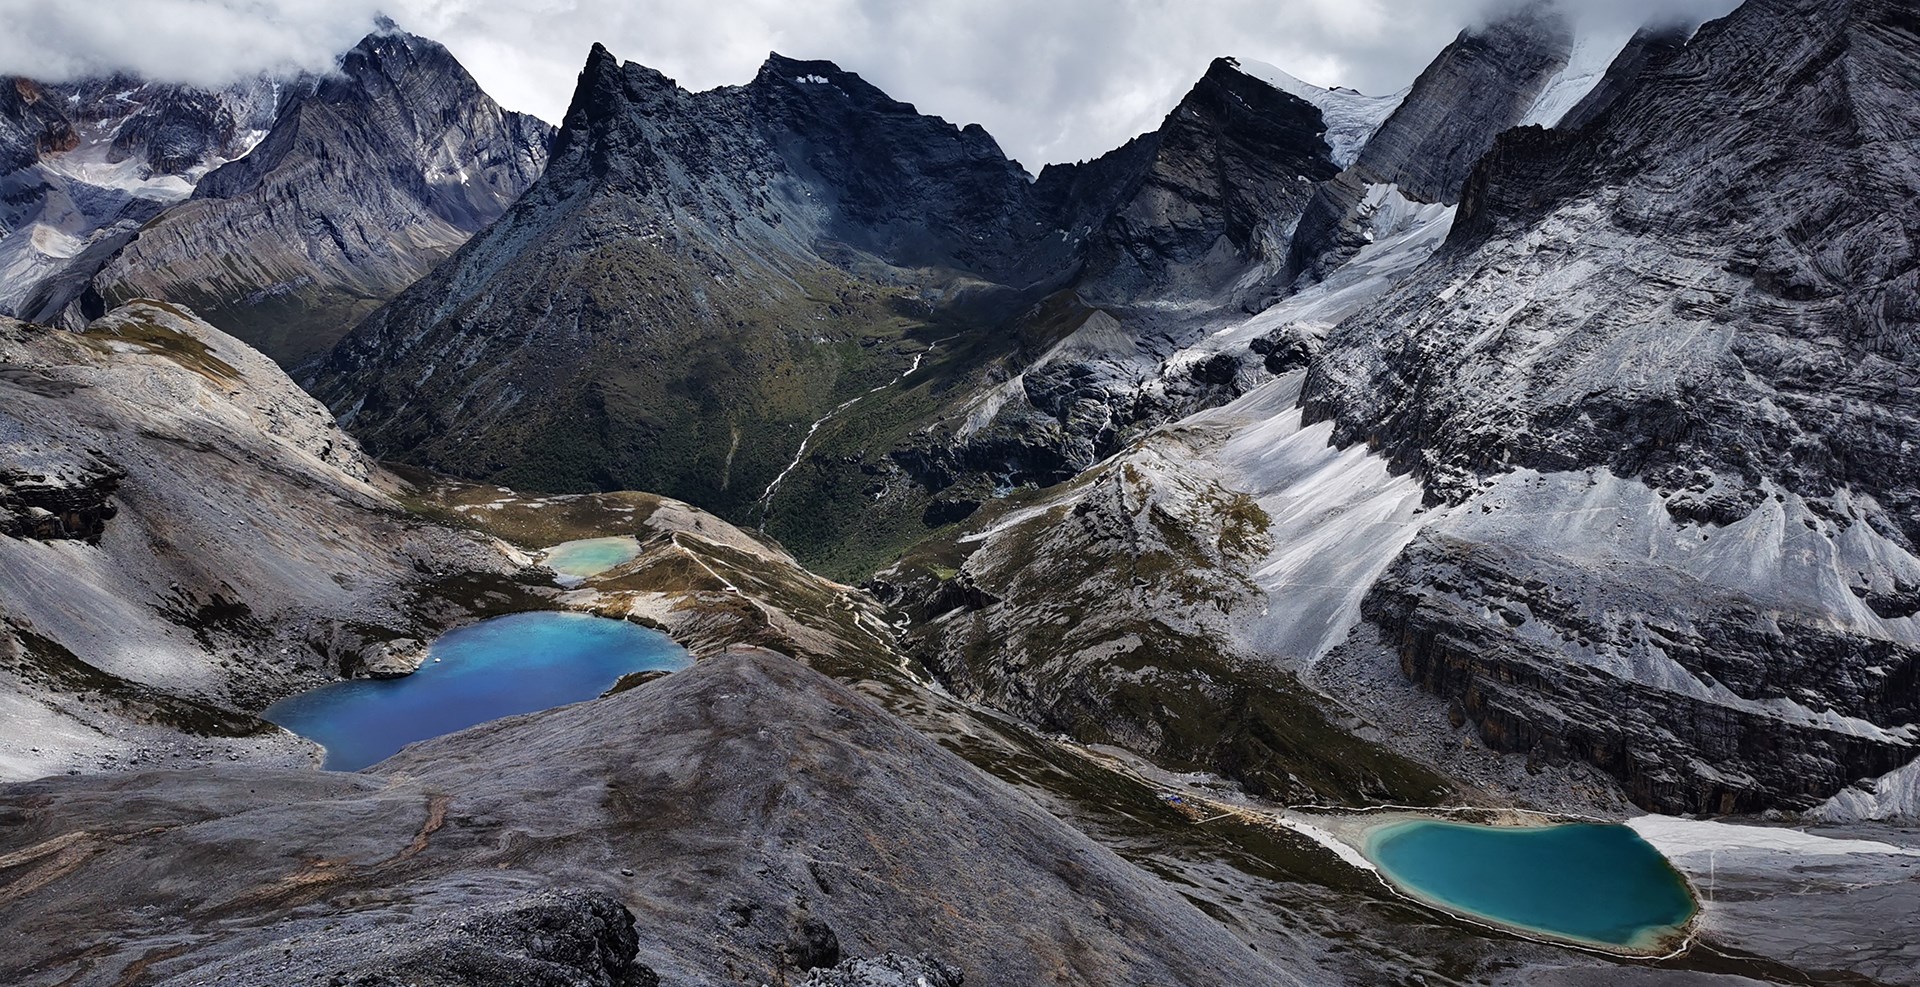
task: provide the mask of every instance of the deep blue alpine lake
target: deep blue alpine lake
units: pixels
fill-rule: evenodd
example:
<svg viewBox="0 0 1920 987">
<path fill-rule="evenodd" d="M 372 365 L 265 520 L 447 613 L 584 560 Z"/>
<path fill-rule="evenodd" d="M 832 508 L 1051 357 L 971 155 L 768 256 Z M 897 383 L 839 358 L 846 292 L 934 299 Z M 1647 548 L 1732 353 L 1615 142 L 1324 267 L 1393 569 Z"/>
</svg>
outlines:
<svg viewBox="0 0 1920 987">
<path fill-rule="evenodd" d="M 627 673 L 650 670 L 679 670 L 691 664 L 690 654 L 666 635 L 624 621 L 574 613 L 534 612 L 499 617 L 451 631 L 433 642 L 427 662 L 414 674 L 394 679 L 340 681 L 284 699 L 265 710 L 262 717 L 321 744 L 326 749 L 325 768 L 356 771 L 383 760 L 405 745 L 506 716 L 537 711 L 597 697 Z"/>
<path fill-rule="evenodd" d="M 1483 826 L 1439 821 L 1412 821 L 1383 827 L 1369 835 L 1367 854 L 1398 887 L 1439 906 L 1493 922 L 1571 940 L 1642 950 L 1655 947 L 1694 916 L 1696 906 L 1684 880 L 1658 851 L 1625 826 L 1588 824 L 1518 827 Z"/>
</svg>

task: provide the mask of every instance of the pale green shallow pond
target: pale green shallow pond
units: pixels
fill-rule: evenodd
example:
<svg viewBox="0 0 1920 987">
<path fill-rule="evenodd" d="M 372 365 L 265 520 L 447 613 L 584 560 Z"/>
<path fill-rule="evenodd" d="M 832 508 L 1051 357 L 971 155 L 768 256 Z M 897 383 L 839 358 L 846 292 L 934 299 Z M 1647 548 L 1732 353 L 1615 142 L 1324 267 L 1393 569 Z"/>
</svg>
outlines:
<svg viewBox="0 0 1920 987">
<path fill-rule="evenodd" d="M 1521 827 L 1476 825 L 1433 820 L 1416 820 L 1383 826 L 1368 835 L 1366 854 L 1396 887 L 1442 908 L 1506 927 L 1573 942 L 1640 952 L 1659 951 L 1675 943 L 1698 909 L 1685 880 L 1657 850 L 1624 825 L 1578 824 Z"/>
<path fill-rule="evenodd" d="M 543 564 L 561 576 L 576 579 L 584 579 L 612 569 L 638 556 L 641 547 L 635 537 L 619 536 L 568 541 L 549 548 L 542 555 Z"/>
</svg>

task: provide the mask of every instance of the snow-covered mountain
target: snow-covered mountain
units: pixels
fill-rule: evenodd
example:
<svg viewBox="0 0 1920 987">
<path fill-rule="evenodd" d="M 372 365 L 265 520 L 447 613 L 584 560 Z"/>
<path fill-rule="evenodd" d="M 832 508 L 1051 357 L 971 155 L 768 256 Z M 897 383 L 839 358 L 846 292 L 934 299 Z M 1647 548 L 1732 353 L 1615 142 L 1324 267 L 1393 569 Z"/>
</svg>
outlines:
<svg viewBox="0 0 1920 987">
<path fill-rule="evenodd" d="M 1911 414 L 1904 324 L 1914 273 L 1901 216 L 1910 213 L 1907 90 L 1917 55 L 1896 4 L 1756 1 L 1649 58 L 1646 34 L 1617 54 L 1609 102 L 1578 128 L 1507 130 L 1464 182 L 1458 209 L 1399 207 L 1401 234 L 1366 244 L 1322 282 L 1196 347 L 1169 367 L 1261 362 L 1243 397 L 1160 428 L 1097 469 L 1013 511 L 991 511 L 938 557 L 972 595 L 934 589 L 910 566 L 892 575 L 907 599 L 974 601 L 928 628 L 925 654 L 969 693 L 1054 725 L 1094 722 L 1151 750 L 1201 734 L 1231 754 L 1249 725 L 1211 719 L 1218 702 L 1142 705 L 1131 688 L 1226 690 L 1264 665 L 1280 682 L 1309 681 L 1431 757 L 1457 727 L 1528 765 L 1602 771 L 1636 804 L 1675 812 L 1808 809 L 1860 782 L 1896 805 L 1904 783 L 1873 778 L 1913 762 L 1920 745 L 1913 607 L 1916 473 L 1897 451 Z M 1154 641 L 1207 640 L 1229 672 Z"/>
</svg>

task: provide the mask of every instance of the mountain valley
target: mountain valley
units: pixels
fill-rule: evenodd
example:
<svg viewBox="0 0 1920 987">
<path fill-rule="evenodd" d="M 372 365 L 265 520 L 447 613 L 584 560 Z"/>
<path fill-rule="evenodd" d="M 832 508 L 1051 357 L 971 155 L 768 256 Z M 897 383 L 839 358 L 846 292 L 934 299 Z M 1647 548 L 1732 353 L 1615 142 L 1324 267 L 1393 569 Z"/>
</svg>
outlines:
<svg viewBox="0 0 1920 987">
<path fill-rule="evenodd" d="M 446 48 L 383 19 L 327 73 L 253 77 L 216 90 L 126 77 L 0 84 L 0 925 L 0 980 L 29 984 L 1543 984 L 1920 984 L 1920 634 L 1919 351 L 1920 23 L 1904 0 L 1748 0 L 1718 19 L 1598 29 L 1572 5 L 1536 0 L 1468 26 L 1397 94 L 1317 87 L 1256 59 L 1216 57 L 1156 128 L 1095 159 L 1029 171 L 981 127 L 925 114 L 835 63 L 770 55 L 749 82 L 698 92 L 594 44 L 559 126 L 501 108 Z M 532 610 L 638 623 L 686 648 L 688 668 L 622 677 L 598 698 L 444 733 L 359 772 L 321 771 L 322 746 L 268 719 L 273 703 L 330 683 L 431 674 L 441 634 Z M 1639 953 L 1516 926 L 1412 893 L 1378 864 L 1379 834 L 1407 818 L 1465 825 L 1625 824 L 1664 859 L 1696 907 L 1669 940 Z M 584 539 L 619 539 L 624 550 L 576 574 L 553 551 Z"/>
</svg>

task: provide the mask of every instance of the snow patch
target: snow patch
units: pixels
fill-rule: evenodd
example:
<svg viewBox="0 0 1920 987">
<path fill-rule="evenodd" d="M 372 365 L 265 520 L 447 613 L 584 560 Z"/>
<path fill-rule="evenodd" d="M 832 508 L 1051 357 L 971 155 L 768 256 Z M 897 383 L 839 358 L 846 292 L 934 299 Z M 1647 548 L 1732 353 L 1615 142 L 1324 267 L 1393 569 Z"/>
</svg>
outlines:
<svg viewBox="0 0 1920 987">
<path fill-rule="evenodd" d="M 1634 29 L 1609 26 L 1592 33 L 1583 33 L 1577 38 L 1567 64 L 1552 78 L 1516 126 L 1536 125 L 1552 128 L 1600 84 L 1607 70 L 1632 38 Z"/>
<path fill-rule="evenodd" d="M 1920 851 L 1877 841 L 1828 837 L 1790 828 L 1748 825 L 1657 815 L 1645 815 L 1625 821 L 1639 836 L 1671 859 L 1734 850 L 1777 852 L 1805 856 L 1870 855 L 1920 856 Z"/>
<path fill-rule="evenodd" d="M 1352 164 L 1371 137 L 1406 97 L 1411 87 L 1386 96 L 1369 96 L 1347 88 L 1324 88 L 1305 82 L 1273 65 L 1255 60 L 1231 58 L 1227 60 L 1243 73 L 1316 106 L 1320 111 L 1326 127 L 1325 137 L 1335 164 L 1343 169 Z"/>
<path fill-rule="evenodd" d="M 1909 823 L 1920 820 L 1920 758 L 1906 766 L 1875 779 L 1870 787 L 1855 787 L 1844 790 L 1807 814 L 1809 818 L 1820 822 L 1839 823 L 1874 821 L 1893 821 Z"/>
</svg>

